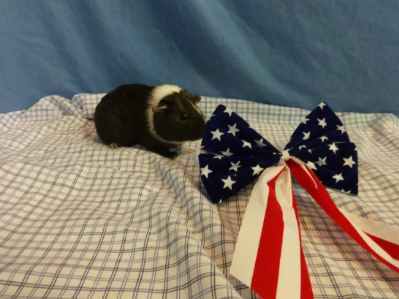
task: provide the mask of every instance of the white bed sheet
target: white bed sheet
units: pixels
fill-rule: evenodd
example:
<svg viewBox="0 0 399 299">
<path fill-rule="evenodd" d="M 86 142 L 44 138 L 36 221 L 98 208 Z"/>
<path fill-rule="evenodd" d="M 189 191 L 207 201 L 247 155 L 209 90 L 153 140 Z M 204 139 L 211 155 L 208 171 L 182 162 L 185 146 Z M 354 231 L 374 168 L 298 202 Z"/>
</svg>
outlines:
<svg viewBox="0 0 399 299">
<path fill-rule="evenodd" d="M 210 204 L 199 176 L 198 154 L 201 140 L 187 144 L 197 151 L 193 154 L 183 153 L 173 161 L 145 150 L 141 147 L 111 149 L 99 142 L 92 119 L 95 107 L 103 94 L 78 94 L 71 100 L 56 96 L 43 98 L 29 110 L 0 115 L 0 298 L 257 298 L 256 294 L 230 275 L 229 271 L 240 226 L 253 185 L 247 187 L 229 201 L 219 205 Z M 347 236 L 323 211 L 298 184 L 294 182 L 294 187 L 301 227 L 302 242 L 315 298 L 399 298 L 399 275 L 378 261 Z M 353 196 L 331 189 L 327 189 L 336 204 L 350 213 L 399 227 L 399 119 L 391 114 L 337 113 L 345 125 L 352 142 L 356 143 L 359 157 L 359 196 Z M 283 149 L 296 127 L 309 112 L 301 109 L 267 105 L 240 100 L 203 97 L 199 106 L 208 118 L 218 104 L 224 104 L 241 115 L 255 129 L 279 149 Z M 333 110 L 335 103 L 328 103 Z"/>
</svg>

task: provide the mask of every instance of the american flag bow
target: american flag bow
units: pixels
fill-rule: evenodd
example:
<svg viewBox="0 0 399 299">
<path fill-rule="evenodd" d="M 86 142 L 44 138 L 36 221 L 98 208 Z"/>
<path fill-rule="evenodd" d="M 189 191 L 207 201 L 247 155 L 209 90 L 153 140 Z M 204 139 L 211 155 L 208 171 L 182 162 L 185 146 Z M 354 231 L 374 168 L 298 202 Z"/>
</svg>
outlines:
<svg viewBox="0 0 399 299">
<path fill-rule="evenodd" d="M 219 105 L 207 123 L 202 143 L 202 151 L 199 157 L 201 179 L 213 203 L 220 203 L 226 200 L 257 179 L 249 200 L 241 227 L 236 246 L 230 273 L 247 285 L 263 298 L 314 298 L 301 242 L 298 217 L 291 179 L 291 174 L 339 226 L 365 249 L 390 268 L 399 273 L 399 229 L 372 220 L 358 217 L 338 208 L 334 203 L 323 185 L 354 195 L 358 195 L 358 163 L 356 147 L 350 140 L 341 121 L 323 101 L 319 106 L 308 115 L 297 128 L 283 151 L 279 151 L 237 114 L 223 105 Z"/>
</svg>

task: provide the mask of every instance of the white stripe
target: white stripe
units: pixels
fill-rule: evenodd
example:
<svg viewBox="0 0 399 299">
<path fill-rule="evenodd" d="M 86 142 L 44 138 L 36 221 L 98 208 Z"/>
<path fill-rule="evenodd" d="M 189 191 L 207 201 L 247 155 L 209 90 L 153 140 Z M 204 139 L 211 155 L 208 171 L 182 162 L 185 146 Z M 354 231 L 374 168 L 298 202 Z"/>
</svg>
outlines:
<svg viewBox="0 0 399 299">
<path fill-rule="evenodd" d="M 268 200 L 269 190 L 267 183 L 277 175 L 285 166 L 276 166 L 269 168 L 262 173 L 254 187 L 249 200 L 240 230 L 234 254 L 230 273 L 242 282 L 250 287 L 251 285 L 260 239 L 263 226 L 266 208 Z"/>
<path fill-rule="evenodd" d="M 399 268 L 399 260 L 397 260 L 393 258 L 382 248 L 368 236 L 353 222 L 352 223 L 352 218 L 355 218 L 353 217 L 347 217 L 347 218 L 352 225 L 364 240 L 377 254 L 388 262 L 395 266 Z M 347 213 L 343 213 L 345 217 Z"/>
<path fill-rule="evenodd" d="M 386 224 L 380 222 L 365 218 L 359 217 L 340 208 L 339 209 L 350 222 L 355 225 L 364 232 L 372 235 L 384 240 L 388 241 L 397 245 L 399 245 L 399 227 L 390 226 Z"/>
<path fill-rule="evenodd" d="M 388 227 L 381 223 L 373 223 L 368 219 L 362 219 L 345 211 L 338 208 L 340 211 L 348 220 L 364 240 L 378 255 L 393 265 L 399 268 L 399 261 L 393 258 L 382 248 L 374 241 L 364 233 L 364 231 L 369 233 L 375 236 L 393 243 L 398 244 L 398 230 L 393 227 Z M 296 162 L 301 165 L 302 169 L 304 164 L 301 160 L 295 159 Z M 307 173 L 310 178 L 312 178 L 308 171 Z"/>
<path fill-rule="evenodd" d="M 300 241 L 298 224 L 293 206 L 292 185 L 291 174 L 289 169 L 287 166 L 276 181 L 276 196 L 282 210 L 283 216 L 284 226 L 282 246 L 278 284 L 276 298 L 286 299 L 285 298 L 295 299 L 300 298 L 301 290 L 301 275 L 300 252 Z"/>
</svg>

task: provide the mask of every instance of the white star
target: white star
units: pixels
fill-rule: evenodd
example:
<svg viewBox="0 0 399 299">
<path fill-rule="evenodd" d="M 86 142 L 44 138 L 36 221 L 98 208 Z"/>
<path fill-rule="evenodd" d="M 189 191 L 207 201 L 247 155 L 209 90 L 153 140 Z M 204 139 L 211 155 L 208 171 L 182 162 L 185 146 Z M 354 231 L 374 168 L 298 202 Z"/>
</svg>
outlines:
<svg viewBox="0 0 399 299">
<path fill-rule="evenodd" d="M 234 154 L 232 153 L 231 153 L 229 148 L 225 151 L 221 151 L 221 153 L 225 156 L 230 156 Z"/>
<path fill-rule="evenodd" d="M 350 194 L 351 193 L 350 189 L 349 191 L 346 191 L 343 189 L 340 190 L 345 193 Z"/>
<path fill-rule="evenodd" d="M 259 175 L 260 173 L 264 168 L 261 168 L 259 165 L 259 164 L 255 167 L 251 167 L 253 170 L 254 171 L 253 176 L 255 175 Z"/>
<path fill-rule="evenodd" d="M 339 150 L 336 146 L 334 142 L 333 143 L 329 145 L 329 147 L 330 145 L 329 150 L 332 150 L 334 153 L 335 154 L 337 150 Z"/>
<path fill-rule="evenodd" d="M 338 129 L 336 129 L 341 131 L 341 133 L 342 135 L 345 131 L 345 129 L 343 125 L 341 126 L 337 125 Z"/>
<path fill-rule="evenodd" d="M 306 148 L 306 146 L 305 145 L 301 145 L 300 147 L 299 145 L 299 150 L 303 149 L 301 148 Z"/>
<path fill-rule="evenodd" d="M 229 169 L 229 170 L 233 170 L 238 171 L 238 168 L 242 166 L 239 165 L 240 161 L 239 161 L 236 163 L 231 162 L 231 166 L 232 165 Z"/>
<path fill-rule="evenodd" d="M 204 166 L 206 167 L 200 169 L 201 171 L 201 175 L 204 175 L 207 179 L 209 174 L 210 173 L 214 172 L 212 171 L 208 168 L 208 165 Z"/>
<path fill-rule="evenodd" d="M 236 128 L 236 126 L 238 124 L 234 124 L 233 126 L 228 125 L 229 129 L 230 130 L 226 133 L 231 133 L 234 137 L 235 135 L 235 133 L 239 131 L 241 131 Z"/>
<path fill-rule="evenodd" d="M 319 124 L 317 125 L 322 126 L 323 130 L 326 125 L 327 125 L 325 121 L 325 118 L 321 120 L 320 119 L 316 119 L 319 121 Z"/>
<path fill-rule="evenodd" d="M 319 161 L 315 162 L 320 166 L 327 165 L 326 161 L 326 157 L 323 159 L 322 160 L 319 156 Z"/>
<path fill-rule="evenodd" d="M 306 118 L 304 118 L 302 122 L 302 123 L 306 125 L 306 122 L 310 120 Z"/>
<path fill-rule="evenodd" d="M 223 181 L 225 185 L 224 185 L 223 189 L 228 187 L 229 188 L 232 190 L 232 185 L 236 182 L 232 180 L 231 179 L 230 175 L 227 179 L 222 179 L 222 181 Z"/>
<path fill-rule="evenodd" d="M 307 133 L 303 132 L 304 136 L 303 140 L 308 140 L 310 136 L 310 132 Z"/>
<path fill-rule="evenodd" d="M 306 165 L 311 169 L 316 170 L 317 170 L 317 168 L 313 162 L 309 161 L 308 162 Z"/>
<path fill-rule="evenodd" d="M 263 142 L 263 138 L 259 139 L 261 140 L 255 140 L 256 144 L 260 147 L 265 147 L 266 146 Z"/>
<path fill-rule="evenodd" d="M 243 143 L 243 148 L 247 146 L 247 147 L 252 148 L 251 143 L 247 142 L 243 140 L 242 139 Z"/>
<path fill-rule="evenodd" d="M 221 155 L 216 155 L 212 158 L 216 159 L 220 159 L 220 160 L 224 157 Z"/>
<path fill-rule="evenodd" d="M 309 149 L 308 152 L 311 153 L 312 153 L 312 149 Z"/>
<path fill-rule="evenodd" d="M 337 183 L 342 180 L 344 180 L 342 176 L 342 172 L 341 174 L 333 176 L 332 178 L 336 179 L 336 183 Z"/>
<path fill-rule="evenodd" d="M 211 132 L 213 135 L 212 141 L 214 139 L 219 139 L 217 140 L 221 141 L 221 136 L 225 133 L 220 132 L 218 128 L 216 131 L 211 131 Z"/>
<path fill-rule="evenodd" d="M 322 140 L 323 143 L 324 141 L 329 139 L 325 136 L 321 136 L 323 137 L 318 138 Z"/>
<path fill-rule="evenodd" d="M 222 203 L 222 199 L 220 199 L 219 204 Z"/>
<path fill-rule="evenodd" d="M 224 113 L 228 113 L 230 117 L 231 117 L 231 116 L 233 112 L 231 109 L 226 107 L 225 111 L 224 112 Z"/>
<path fill-rule="evenodd" d="M 350 158 L 343 158 L 345 162 L 343 166 L 348 165 L 346 166 L 350 166 L 352 169 L 352 165 L 357 163 L 353 161 L 352 156 L 348 157 Z"/>
<path fill-rule="evenodd" d="M 323 111 L 323 107 L 327 105 L 323 102 L 318 105 Z"/>
</svg>

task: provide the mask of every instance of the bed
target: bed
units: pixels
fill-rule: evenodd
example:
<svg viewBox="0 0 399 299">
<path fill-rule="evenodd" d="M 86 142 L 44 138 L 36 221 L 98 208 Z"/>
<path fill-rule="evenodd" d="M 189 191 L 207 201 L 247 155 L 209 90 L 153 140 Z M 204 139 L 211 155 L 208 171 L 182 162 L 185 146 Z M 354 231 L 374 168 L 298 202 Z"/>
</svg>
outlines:
<svg viewBox="0 0 399 299">
<path fill-rule="evenodd" d="M 196 151 L 192 154 L 182 153 L 174 161 L 139 147 L 112 149 L 98 139 L 92 118 L 96 105 L 104 94 L 77 94 L 71 99 L 55 96 L 49 96 L 41 99 L 29 109 L 1 114 L 0 221 L 0 263 L 1 267 L 0 298 L 258 298 L 257 294 L 229 273 L 239 231 L 254 184 L 250 184 L 230 199 L 220 204 L 212 204 L 201 180 L 198 156 L 201 150 L 201 139 L 187 144 Z M 399 275 L 364 250 L 330 219 L 298 183 L 293 183 L 298 208 L 302 242 L 312 287 L 315 298 L 397 298 L 399 294 Z M 352 214 L 377 221 L 393 227 L 399 228 L 398 186 L 399 182 L 399 142 L 398 135 L 399 119 L 391 114 L 338 113 L 352 141 L 356 144 L 359 158 L 359 196 L 354 196 L 328 188 L 328 192 L 337 206 Z M 199 105 L 208 120 L 219 103 L 240 114 L 257 131 L 280 150 L 284 147 L 292 133 L 309 111 L 302 109 L 270 105 L 234 99 L 203 97 Z"/>
<path fill-rule="evenodd" d="M 205 167 L 201 166 L 202 140 L 188 143 L 195 151 L 190 154 L 183 152 L 173 161 L 139 147 L 111 149 L 99 140 L 93 121 L 94 109 L 104 94 L 122 84 L 133 83 L 151 85 L 174 84 L 202 97 L 199 107 L 209 121 L 219 105 L 223 105 L 241 117 L 266 140 L 282 152 L 293 133 L 312 109 L 324 101 L 338 115 L 357 151 L 358 196 L 330 188 L 326 188 L 336 206 L 348 215 L 372 222 L 389 234 L 393 244 L 399 245 L 399 125 L 398 83 L 399 40 L 398 5 L 396 1 L 300 1 L 180 1 L 176 0 L 98 1 L 0 1 L 0 299 L 35 298 L 261 298 L 246 282 L 234 276 L 234 266 L 251 197 L 258 180 L 253 181 L 221 203 L 212 199 L 204 183 Z M 399 274 L 361 247 L 322 209 L 297 180 L 293 180 L 302 246 L 314 298 L 399 298 Z M 391 254 L 398 260 L 399 250 Z"/>
</svg>

